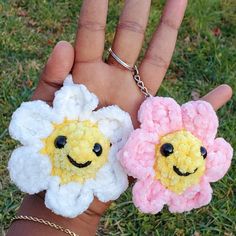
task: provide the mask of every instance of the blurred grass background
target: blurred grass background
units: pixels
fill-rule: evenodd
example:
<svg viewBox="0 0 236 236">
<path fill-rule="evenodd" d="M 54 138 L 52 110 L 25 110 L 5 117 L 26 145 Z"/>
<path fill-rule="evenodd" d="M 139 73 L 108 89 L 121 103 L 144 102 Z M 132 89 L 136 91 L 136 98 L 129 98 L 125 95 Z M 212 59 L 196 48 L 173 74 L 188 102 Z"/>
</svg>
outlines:
<svg viewBox="0 0 236 236">
<path fill-rule="evenodd" d="M 5 233 L 20 203 L 22 195 L 14 185 L 10 183 L 6 167 L 11 151 L 16 143 L 10 139 L 7 129 L 12 112 L 19 106 L 21 102 L 29 99 L 32 92 L 36 87 L 39 75 L 54 45 L 60 40 L 66 40 L 73 43 L 75 35 L 77 19 L 81 4 L 81 0 L 53 0 L 49 1 L 41 0 L 0 0 L 0 235 Z M 164 82 L 158 94 L 166 96 L 171 96 L 181 103 L 203 95 L 211 89 L 222 83 L 228 83 L 236 91 L 235 75 L 236 63 L 236 0 L 190 0 L 180 32 L 174 56 Z M 98 235 L 192 235 L 196 236 L 205 235 L 220 235 L 229 236 L 236 235 L 236 176 L 235 159 L 233 165 L 224 179 L 212 185 L 214 189 L 213 199 L 210 205 L 184 214 L 171 214 L 165 209 L 157 215 L 147 215 L 139 213 L 132 204 L 130 190 L 125 193 L 118 201 L 114 202 L 109 210 L 102 219 Z M 224 108 L 218 111 L 220 122 L 219 135 L 225 137 L 236 148 L 236 95 Z M 106 49 L 111 44 L 120 11 L 123 5 L 123 1 L 110 0 L 107 30 L 106 35 Z M 151 13 L 144 46 L 146 48 L 152 34 L 156 27 L 165 1 L 154 0 L 152 4 Z"/>
</svg>

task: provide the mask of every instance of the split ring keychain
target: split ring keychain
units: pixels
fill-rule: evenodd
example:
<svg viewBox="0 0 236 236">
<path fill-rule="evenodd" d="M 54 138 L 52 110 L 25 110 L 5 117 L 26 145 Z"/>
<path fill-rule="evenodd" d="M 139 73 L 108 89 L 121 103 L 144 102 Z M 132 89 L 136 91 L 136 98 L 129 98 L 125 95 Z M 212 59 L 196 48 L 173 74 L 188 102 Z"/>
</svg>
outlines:
<svg viewBox="0 0 236 236">
<path fill-rule="evenodd" d="M 210 103 L 203 101 L 191 101 L 186 103 L 181 106 L 173 99 L 168 97 L 153 97 L 148 91 L 141 79 L 137 67 L 138 66 L 130 67 L 135 81 L 141 92 L 145 95 L 146 99 L 141 105 L 138 114 L 138 120 L 140 123 L 140 127 L 132 132 L 127 142 L 118 154 L 119 159 L 127 174 L 137 179 L 132 191 L 133 201 L 136 207 L 142 212 L 155 214 L 159 212 L 163 209 L 164 205 L 168 206 L 170 212 L 184 212 L 207 205 L 212 200 L 212 190 L 210 183 L 215 182 L 222 178 L 226 173 L 230 166 L 233 155 L 233 150 L 230 144 L 222 138 L 216 138 L 218 123 L 218 118 L 213 108 Z M 111 56 L 120 64 L 124 66 L 124 62 L 110 49 Z"/>
<path fill-rule="evenodd" d="M 148 90 L 145 86 L 142 80 L 141 79 L 138 68 L 135 64 L 134 67 L 133 67 L 129 65 L 118 57 L 113 51 L 110 47 L 108 50 L 108 51 L 113 58 L 122 66 L 133 73 L 133 78 L 135 81 L 137 85 L 141 91 L 144 95 L 146 97 L 152 97 L 152 96 L 148 91 Z"/>
</svg>

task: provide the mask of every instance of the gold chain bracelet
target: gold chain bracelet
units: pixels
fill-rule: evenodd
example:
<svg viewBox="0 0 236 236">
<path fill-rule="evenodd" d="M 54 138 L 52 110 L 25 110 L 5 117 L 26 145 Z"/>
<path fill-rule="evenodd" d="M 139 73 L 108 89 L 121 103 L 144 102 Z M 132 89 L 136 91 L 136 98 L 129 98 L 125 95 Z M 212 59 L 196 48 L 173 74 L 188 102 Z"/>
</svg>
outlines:
<svg viewBox="0 0 236 236">
<path fill-rule="evenodd" d="M 36 217 L 20 215 L 18 216 L 16 216 L 12 218 L 12 222 L 16 220 L 24 220 L 31 221 L 46 225 L 53 228 L 61 231 L 71 236 L 79 236 L 79 235 L 73 232 L 68 229 L 64 228 L 61 226 L 51 222 L 47 220 L 41 219 Z"/>
</svg>

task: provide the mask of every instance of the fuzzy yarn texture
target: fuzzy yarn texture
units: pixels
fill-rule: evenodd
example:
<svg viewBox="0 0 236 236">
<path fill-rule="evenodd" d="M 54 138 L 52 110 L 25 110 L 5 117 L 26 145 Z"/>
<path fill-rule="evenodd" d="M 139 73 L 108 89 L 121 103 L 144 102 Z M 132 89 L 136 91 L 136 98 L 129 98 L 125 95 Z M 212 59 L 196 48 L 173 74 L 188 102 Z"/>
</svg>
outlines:
<svg viewBox="0 0 236 236">
<path fill-rule="evenodd" d="M 217 181 L 225 175 L 230 166 L 233 153 L 231 145 L 222 138 L 215 138 L 218 126 L 218 119 L 215 112 L 210 104 L 204 101 L 191 101 L 181 106 L 176 103 L 172 98 L 154 97 L 150 97 L 145 100 L 141 106 L 138 114 L 138 118 L 141 124 L 140 128 L 133 131 L 124 147 L 119 151 L 118 155 L 119 159 L 127 174 L 137 179 L 132 191 L 134 205 L 142 212 L 155 214 L 159 212 L 163 209 L 164 205 L 168 206 L 170 212 L 176 212 L 180 213 L 207 205 L 212 200 L 212 189 L 209 183 Z"/>
<path fill-rule="evenodd" d="M 52 107 L 41 101 L 35 101 L 25 102 L 14 112 L 10 123 L 9 130 L 11 137 L 19 141 L 22 145 L 14 150 L 8 164 L 8 168 L 11 179 L 22 191 L 32 195 L 46 189 L 45 202 L 46 206 L 55 213 L 63 216 L 72 218 L 77 216 L 85 211 L 96 196 L 100 201 L 105 202 L 116 199 L 125 191 L 128 186 L 128 179 L 116 156 L 118 151 L 125 143 L 133 128 L 130 116 L 115 105 L 102 108 L 95 111 L 99 103 L 98 98 L 83 85 L 73 83 L 72 75 L 68 75 L 62 88 L 56 92 Z"/>
</svg>

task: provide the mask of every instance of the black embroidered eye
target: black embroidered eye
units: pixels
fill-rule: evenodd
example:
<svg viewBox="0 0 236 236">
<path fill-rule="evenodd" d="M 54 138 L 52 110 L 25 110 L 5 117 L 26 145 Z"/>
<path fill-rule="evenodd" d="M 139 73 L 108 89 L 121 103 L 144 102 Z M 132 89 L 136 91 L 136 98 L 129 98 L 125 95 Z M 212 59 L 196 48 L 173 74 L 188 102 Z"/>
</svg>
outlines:
<svg viewBox="0 0 236 236">
<path fill-rule="evenodd" d="M 61 149 L 65 146 L 67 142 L 67 138 L 64 136 L 59 136 L 55 139 L 54 143 L 55 147 Z"/>
<path fill-rule="evenodd" d="M 168 143 L 166 143 L 162 145 L 160 149 L 161 154 L 166 157 L 167 157 L 173 153 L 174 152 L 174 148 L 172 144 Z"/>
<path fill-rule="evenodd" d="M 99 143 L 95 143 L 93 148 L 93 152 L 98 156 L 100 156 L 102 153 L 102 147 Z"/>
<path fill-rule="evenodd" d="M 201 154 L 205 160 L 206 156 L 207 158 L 207 151 L 205 147 L 201 146 L 200 149 Z"/>
</svg>

